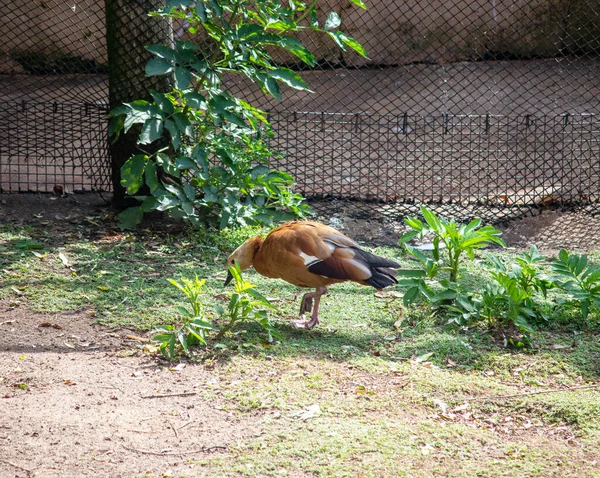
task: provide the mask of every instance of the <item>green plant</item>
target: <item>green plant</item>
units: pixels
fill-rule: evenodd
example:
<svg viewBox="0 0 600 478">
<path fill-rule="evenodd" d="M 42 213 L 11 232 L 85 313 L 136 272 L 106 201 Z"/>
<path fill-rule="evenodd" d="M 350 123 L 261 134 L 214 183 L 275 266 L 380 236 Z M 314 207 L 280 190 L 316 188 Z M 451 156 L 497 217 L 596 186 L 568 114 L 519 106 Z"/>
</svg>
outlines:
<svg viewBox="0 0 600 478">
<path fill-rule="evenodd" d="M 201 280 L 196 276 L 194 282 L 183 278 L 182 283 L 169 279 L 169 282 L 184 293 L 189 303 L 190 308 L 179 306 L 177 309 L 183 318 L 183 323 L 178 327 L 171 325 L 162 326 L 156 329 L 157 334 L 152 337 L 152 340 L 160 343 L 160 351 L 167 358 L 172 359 L 175 355 L 180 346 L 186 354 L 189 354 L 189 347 L 198 344 L 206 345 L 206 331 L 215 330 L 214 325 L 204 317 L 202 310 L 202 304 L 200 300 L 200 295 L 206 280 Z"/>
<path fill-rule="evenodd" d="M 591 305 L 600 305 L 600 268 L 588 263 L 587 255 L 570 254 L 564 249 L 559 252 L 558 259 L 551 264 L 552 272 L 556 274 L 555 279 L 556 285 L 570 294 L 572 298 L 580 307 L 583 318 L 587 319 Z"/>
<path fill-rule="evenodd" d="M 217 305 L 215 307 L 216 312 L 225 323 L 219 330 L 216 340 L 222 339 L 226 333 L 232 329 L 235 325 L 241 321 L 254 321 L 264 328 L 268 335 L 269 342 L 273 341 L 273 337 L 283 341 L 282 336 L 273 328 L 266 310 L 259 307 L 275 308 L 270 302 L 255 289 L 255 285 L 244 280 L 242 276 L 239 265 L 236 261 L 234 265 L 228 268 L 229 272 L 232 276 L 234 281 L 234 293 L 228 293 L 229 299 L 227 306 Z"/>
<path fill-rule="evenodd" d="M 439 217 L 424 206 L 420 207 L 425 222 L 413 217 L 405 218 L 405 222 L 412 230 L 403 235 L 399 241 L 408 253 L 420 261 L 425 267 L 428 277 L 434 278 L 440 270 L 449 271 L 449 282 L 456 283 L 459 277 L 461 255 L 465 254 L 473 260 L 475 250 L 495 244 L 505 247 L 505 244 L 501 237 L 501 232 L 492 226 L 481 226 L 481 219 L 477 218 L 467 224 L 458 224 L 453 220 L 448 220 Z M 432 260 L 413 247 L 409 246 L 408 242 L 416 237 L 422 238 L 429 233 L 433 236 Z"/>
<path fill-rule="evenodd" d="M 480 321 L 484 321 L 488 327 L 495 329 L 504 328 L 512 324 L 527 335 L 534 331 L 528 321 L 537 315 L 532 307 L 532 300 L 529 294 L 519 283 L 517 279 L 504 272 L 493 272 L 494 280 L 484 285 L 482 289 L 471 294 L 458 295 L 454 304 L 447 307 L 451 314 L 452 320 L 461 325 L 471 325 Z"/>
<path fill-rule="evenodd" d="M 226 294 L 229 300 L 226 307 L 216 303 L 214 309 L 218 316 L 218 321 L 224 324 L 219 328 L 206 318 L 200 298 L 206 280 L 196 277 L 194 281 L 182 279 L 181 283 L 169 278 L 169 282 L 184 294 L 188 302 L 189 308 L 178 306 L 177 310 L 183 319 L 180 326 L 168 325 L 162 326 L 156 329 L 157 334 L 152 337 L 153 341 L 160 343 L 160 352 L 169 359 L 173 359 L 180 349 L 188 355 L 190 347 L 196 345 L 206 345 L 208 340 L 207 332 L 212 331 L 218 332 L 213 340 L 221 340 L 234 326 L 243 321 L 253 321 L 257 323 L 267 331 L 269 342 L 273 341 L 273 337 L 283 341 L 282 337 L 271 325 L 267 311 L 260 307 L 275 308 L 272 304 L 255 289 L 255 285 L 247 282 L 243 278 L 237 263 L 228 269 L 234 280 L 234 292 Z"/>
<path fill-rule="evenodd" d="M 122 183 L 128 194 L 135 195 L 146 185 L 150 195 L 140 197 L 141 205 L 126 210 L 120 216 L 122 227 L 131 227 L 141 220 L 144 212 L 160 210 L 192 223 L 211 222 L 223 227 L 234 225 L 262 224 L 308 214 L 309 210 L 299 195 L 290 190 L 294 180 L 287 173 L 270 170 L 268 158 L 272 155 L 261 139 L 271 131 L 266 113 L 223 90 L 223 75 L 243 75 L 255 83 L 267 94 L 282 100 L 281 84 L 308 92 L 308 86 L 296 71 L 276 64 L 271 57 L 273 49 L 284 49 L 311 67 L 317 63 L 314 55 L 297 39 L 289 34 L 308 29 L 326 34 L 342 49 L 349 48 L 364 56 L 366 52 L 355 40 L 337 29 L 342 21 L 336 12 L 331 12 L 322 25 L 319 20 L 315 1 L 309 4 L 296 0 L 285 2 L 273 0 L 167 0 L 165 9 L 151 14 L 187 22 L 189 34 L 202 33 L 206 38 L 202 42 L 178 41 L 171 45 L 151 45 L 146 48 L 155 56 L 146 65 L 146 75 L 172 75 L 173 89 L 165 93 L 151 91 L 152 101 L 136 100 L 112 110 L 109 133 L 114 136 L 139 124 L 138 144 L 142 153 L 132 156 L 121 169 Z M 156 152 L 144 151 L 145 146 L 167 144 Z M 350 0 L 353 4 L 366 8 L 362 0 Z"/>
<path fill-rule="evenodd" d="M 540 273 L 539 265 L 547 260 L 539 254 L 539 250 L 535 245 L 531 245 L 528 252 L 524 252 L 519 256 L 515 258 L 513 263 L 506 265 L 497 255 L 491 254 L 484 254 L 489 266 L 494 271 L 506 274 L 511 278 L 515 279 L 519 287 L 532 297 L 539 291 L 546 298 L 548 290 L 554 287 L 554 283 L 550 280 Z"/>
</svg>

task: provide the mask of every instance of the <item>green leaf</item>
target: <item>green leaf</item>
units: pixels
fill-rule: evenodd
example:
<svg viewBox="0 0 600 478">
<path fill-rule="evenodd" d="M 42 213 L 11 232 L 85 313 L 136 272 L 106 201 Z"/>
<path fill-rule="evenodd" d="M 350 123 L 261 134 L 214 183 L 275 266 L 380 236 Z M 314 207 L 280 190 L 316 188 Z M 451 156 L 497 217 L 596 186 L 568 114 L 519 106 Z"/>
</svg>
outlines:
<svg viewBox="0 0 600 478">
<path fill-rule="evenodd" d="M 414 269 L 400 269 L 396 270 L 396 275 L 400 277 L 418 278 L 422 278 L 426 277 L 426 273 L 424 270 L 418 269 L 412 270 Z"/>
<path fill-rule="evenodd" d="M 365 3 L 361 0 L 349 0 L 350 2 L 351 3 L 360 7 L 364 9 L 366 9 L 367 8 Z"/>
<path fill-rule="evenodd" d="M 413 286 L 408 289 L 404 294 L 403 298 L 403 302 L 404 306 L 408 307 L 416 298 L 418 295 L 419 291 L 419 287 L 415 286 Z"/>
<path fill-rule="evenodd" d="M 324 28 L 326 30 L 332 30 L 338 28 L 341 24 L 341 19 L 338 13 L 334 11 L 332 11 L 328 16 Z"/>
<path fill-rule="evenodd" d="M 146 76 L 154 76 L 163 75 L 169 73 L 174 69 L 171 63 L 163 59 L 155 59 L 150 59 L 145 68 Z"/>
<path fill-rule="evenodd" d="M 143 175 L 148 158 L 146 155 L 139 154 L 141 155 L 135 155 L 128 159 L 122 167 L 121 170 L 121 185 L 126 188 L 128 194 L 135 194 L 143 184 Z"/>
<path fill-rule="evenodd" d="M 193 127 L 189 119 L 184 113 L 179 112 L 172 115 L 172 117 L 179 131 L 189 137 L 193 137 L 194 131 Z"/>
<path fill-rule="evenodd" d="M 343 44 L 349 47 L 361 56 L 365 58 L 367 58 L 366 50 L 364 48 L 357 40 L 344 34 L 340 35 Z"/>
<path fill-rule="evenodd" d="M 185 67 L 180 66 L 175 69 L 175 76 L 174 74 L 175 82 L 175 88 L 181 90 L 185 90 L 190 86 L 191 78 L 191 72 Z"/>
<path fill-rule="evenodd" d="M 181 138 L 179 129 L 175 123 L 172 120 L 168 119 L 164 121 L 164 127 L 169 133 L 171 137 L 171 142 L 176 153 L 180 149 L 181 143 Z"/>
<path fill-rule="evenodd" d="M 190 7 L 189 6 L 193 3 L 193 0 L 168 0 L 166 1 L 165 10 L 169 11 L 173 8 L 180 8 L 178 9 Z"/>
<path fill-rule="evenodd" d="M 280 39 L 279 44 L 281 46 L 310 66 L 316 66 L 316 59 L 314 55 L 298 40 L 294 38 L 290 37 L 284 37 Z"/>
<path fill-rule="evenodd" d="M 215 14 L 216 16 L 220 17 L 223 15 L 223 11 L 221 7 L 217 1 L 215 0 L 208 0 L 207 2 L 211 9 Z"/>
<path fill-rule="evenodd" d="M 256 77 L 261 87 L 264 91 L 272 96 L 281 102 L 282 98 L 278 82 L 270 76 L 261 75 Z"/>
<path fill-rule="evenodd" d="M 207 108 L 207 103 L 205 98 L 201 94 L 193 92 L 185 93 L 184 97 L 187 105 L 191 108 L 199 109 L 203 109 L 203 110 Z"/>
<path fill-rule="evenodd" d="M 155 44 L 151 45 L 145 46 L 145 49 L 152 53 L 161 59 L 171 61 L 175 61 L 175 50 L 164 45 L 160 44 Z"/>
<path fill-rule="evenodd" d="M 153 98 L 155 103 L 165 115 L 169 115 L 173 113 L 174 109 L 172 102 L 169 99 L 166 94 L 157 92 L 153 90 L 150 90 L 150 93 Z"/>
<path fill-rule="evenodd" d="M 193 169 L 197 167 L 196 163 L 191 159 L 184 156 L 178 156 L 175 161 L 175 166 L 177 169 L 184 170 Z"/>
<path fill-rule="evenodd" d="M 140 144 L 149 144 L 153 142 L 162 137 L 163 129 L 163 123 L 162 119 L 156 118 L 150 118 L 145 122 L 140 135 L 138 142 Z"/>
<path fill-rule="evenodd" d="M 149 188 L 151 193 L 154 193 L 160 186 L 159 180 L 158 180 L 156 164 L 150 160 L 146 165 L 145 170 L 145 183 Z"/>
<path fill-rule="evenodd" d="M 196 13 L 202 22 L 206 22 L 207 20 L 207 16 L 205 7 L 202 0 L 197 0 L 195 10 Z"/>
<path fill-rule="evenodd" d="M 118 216 L 118 227 L 122 229 L 132 229 L 142 221 L 143 217 L 143 212 L 141 207 L 137 206 L 135 207 L 131 207 L 121 212 Z"/>
<path fill-rule="evenodd" d="M 306 90 L 310 91 L 308 87 L 300 75 L 292 70 L 287 68 L 278 68 L 268 73 L 269 76 L 275 79 L 283 82 L 289 86 L 296 89 L 301 90 Z"/>
</svg>

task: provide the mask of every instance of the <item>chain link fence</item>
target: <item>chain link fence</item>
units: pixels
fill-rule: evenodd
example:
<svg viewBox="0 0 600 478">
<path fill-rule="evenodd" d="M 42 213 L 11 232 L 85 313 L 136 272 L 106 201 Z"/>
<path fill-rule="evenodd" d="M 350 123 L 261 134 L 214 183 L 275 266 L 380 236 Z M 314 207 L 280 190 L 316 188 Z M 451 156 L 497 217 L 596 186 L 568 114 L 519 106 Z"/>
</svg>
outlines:
<svg viewBox="0 0 600 478">
<path fill-rule="evenodd" d="M 224 84 L 234 93 L 269 111 L 276 134 L 271 146 L 283 154 L 274 165 L 295 175 L 298 190 L 313 200 L 317 208 L 343 207 L 351 211 L 395 216 L 414 212 L 418 203 L 434 204 L 439 210 L 460 217 L 482 216 L 490 220 L 505 219 L 538 207 L 586 207 L 591 210 L 600 198 L 600 0 L 427 0 L 367 2 L 368 10 L 358 9 L 345 0 L 322 1 L 322 19 L 333 9 L 340 14 L 345 31 L 364 45 L 369 59 L 339 50 L 325 38 L 309 33 L 301 39 L 319 58 L 319 68 L 302 72 L 313 93 L 285 90 L 283 103 L 266 97 L 255 86 L 238 77 L 227 78 Z M 56 183 L 72 190 L 111 190 L 105 114 L 109 103 L 104 4 L 90 0 L 29 2 L 13 0 L 0 8 L 0 185 L 3 191 L 50 191 Z M 157 2 L 138 0 L 119 0 L 124 25 L 131 24 L 131 42 L 147 42 L 147 32 L 140 31 L 139 13 L 150 10 Z M 174 39 L 190 39 L 184 23 L 172 27 Z M 302 69 L 291 57 L 280 56 L 279 63 Z M 125 61 L 146 61 L 134 55 Z"/>
</svg>

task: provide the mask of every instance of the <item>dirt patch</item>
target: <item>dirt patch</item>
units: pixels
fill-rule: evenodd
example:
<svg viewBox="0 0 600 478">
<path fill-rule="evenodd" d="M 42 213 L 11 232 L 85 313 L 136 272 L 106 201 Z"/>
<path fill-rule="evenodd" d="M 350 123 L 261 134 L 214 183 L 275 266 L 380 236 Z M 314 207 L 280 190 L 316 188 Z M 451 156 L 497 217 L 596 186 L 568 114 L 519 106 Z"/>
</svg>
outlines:
<svg viewBox="0 0 600 478">
<path fill-rule="evenodd" d="M 184 472 L 196 476 L 190 461 L 199 461 L 208 454 L 225 453 L 232 444 L 256 435 L 259 431 L 254 418 L 242 418 L 220 409 L 218 400 L 207 403 L 199 391 L 214 379 L 204 366 L 172 367 L 143 353 L 143 342 L 127 339 L 136 332 L 125 329 L 110 329 L 94 324 L 85 312 L 50 314 L 34 314 L 21 307 L 12 307 L 4 300 L 0 305 L 0 406 L 3 412 L 0 417 L 0 476 L 36 476 L 53 477 L 76 476 L 129 476 L 133 475 L 178 476 Z"/>
</svg>

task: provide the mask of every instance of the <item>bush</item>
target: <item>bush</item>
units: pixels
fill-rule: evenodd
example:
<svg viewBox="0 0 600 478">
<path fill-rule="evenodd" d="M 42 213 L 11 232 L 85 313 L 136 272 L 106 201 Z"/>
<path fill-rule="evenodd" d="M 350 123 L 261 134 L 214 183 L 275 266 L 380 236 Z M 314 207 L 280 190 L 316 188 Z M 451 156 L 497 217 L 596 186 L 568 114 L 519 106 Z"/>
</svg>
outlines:
<svg viewBox="0 0 600 478">
<path fill-rule="evenodd" d="M 296 0 L 285 2 L 270 0 L 258 2 L 246 0 L 168 0 L 165 9 L 151 14 L 187 22 L 189 34 L 204 33 L 209 42 L 178 41 L 171 45 L 151 45 L 146 48 L 155 56 L 146 65 L 147 76 L 171 75 L 173 87 L 169 92 L 151 91 L 152 101 L 136 100 L 112 110 L 109 134 L 118 135 L 139 124 L 140 132 L 137 142 L 142 153 L 132 156 L 121 169 L 121 182 L 129 195 L 136 195 L 145 184 L 150 194 L 140 197 L 141 205 L 126 210 L 120 216 L 121 227 L 131 227 L 140 222 L 144 213 L 152 210 L 169 211 L 172 216 L 186 220 L 194 226 L 206 221 L 222 227 L 255 224 L 265 224 L 310 214 L 300 195 L 292 192 L 293 180 L 287 173 L 270 169 L 269 160 L 272 154 L 263 142 L 263 137 L 272 133 L 266 113 L 223 89 L 222 82 L 224 74 L 244 75 L 259 86 L 267 94 L 282 100 L 281 85 L 300 90 L 309 90 L 301 76 L 293 70 L 274 64 L 270 52 L 275 48 L 286 50 L 311 67 L 317 64 L 314 55 L 298 40 L 290 34 L 309 28 L 327 35 L 342 49 L 350 48 L 362 55 L 365 51 L 356 41 L 337 29 L 341 22 L 339 15 L 332 11 L 323 24 L 319 22 L 315 1 L 310 4 Z M 150 152 L 148 145 L 164 145 L 156 152 Z M 356 5 L 365 8 L 361 0 L 350 0 Z"/>
</svg>

